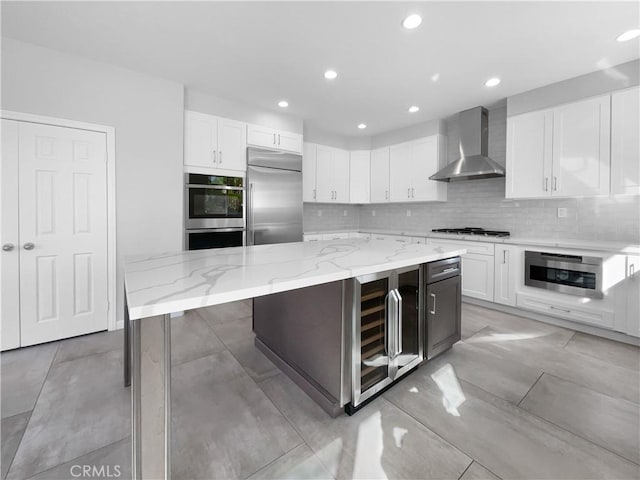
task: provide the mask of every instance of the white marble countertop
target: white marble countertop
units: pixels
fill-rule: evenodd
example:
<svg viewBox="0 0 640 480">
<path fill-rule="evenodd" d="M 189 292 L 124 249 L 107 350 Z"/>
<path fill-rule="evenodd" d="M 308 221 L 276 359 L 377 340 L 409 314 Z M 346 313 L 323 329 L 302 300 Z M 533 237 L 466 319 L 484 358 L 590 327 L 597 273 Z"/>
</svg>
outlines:
<svg viewBox="0 0 640 480">
<path fill-rule="evenodd" d="M 181 252 L 147 257 L 129 257 L 125 263 L 125 284 L 130 320 L 187 310 L 280 292 L 433 261 L 465 254 L 465 248 L 415 244 L 407 244 L 390 241 L 351 239 L 292 243 Z"/>
<path fill-rule="evenodd" d="M 547 239 L 511 236 L 509 237 L 489 237 L 474 235 L 464 235 L 417 231 L 404 231 L 376 229 L 360 229 L 359 232 L 375 234 L 431 238 L 498 243 L 517 245 L 523 245 L 542 246 L 558 248 L 589 250 L 635 255 L 640 254 L 640 245 L 632 243 L 601 240 L 557 239 Z M 305 234 L 324 234 L 354 232 L 354 229 L 344 229 L 342 230 L 314 231 L 305 232 Z"/>
</svg>

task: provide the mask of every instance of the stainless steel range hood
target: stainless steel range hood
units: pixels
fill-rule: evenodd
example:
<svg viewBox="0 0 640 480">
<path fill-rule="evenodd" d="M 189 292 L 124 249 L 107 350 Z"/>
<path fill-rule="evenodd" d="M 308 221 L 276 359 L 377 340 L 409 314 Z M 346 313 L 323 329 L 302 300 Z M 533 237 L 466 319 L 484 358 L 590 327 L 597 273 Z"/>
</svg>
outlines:
<svg viewBox="0 0 640 480">
<path fill-rule="evenodd" d="M 428 178 L 432 180 L 448 182 L 500 177 L 506 176 L 504 168 L 496 162 L 488 157 L 488 110 L 483 107 L 477 107 L 459 113 L 460 144 L 459 142 L 460 155 L 459 159 L 451 163 Z"/>
</svg>

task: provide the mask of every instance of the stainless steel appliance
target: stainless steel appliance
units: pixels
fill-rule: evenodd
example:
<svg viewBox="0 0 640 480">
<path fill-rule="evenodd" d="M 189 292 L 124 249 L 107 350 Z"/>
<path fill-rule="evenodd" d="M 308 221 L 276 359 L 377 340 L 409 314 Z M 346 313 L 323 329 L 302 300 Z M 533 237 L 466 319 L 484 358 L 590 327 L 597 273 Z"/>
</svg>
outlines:
<svg viewBox="0 0 640 480">
<path fill-rule="evenodd" d="M 209 175 L 185 173 L 185 216 L 186 232 L 185 245 L 187 250 L 241 246 L 245 244 L 246 229 L 245 218 L 245 194 L 244 179 L 240 177 Z"/>
<path fill-rule="evenodd" d="M 285 152 L 250 147 L 246 150 L 248 163 L 247 170 L 247 245 L 254 245 L 303 241 L 302 156 Z"/>
<path fill-rule="evenodd" d="M 525 251 L 525 285 L 583 297 L 598 298 L 603 298 L 602 285 L 602 258 L 533 251 Z"/>
<path fill-rule="evenodd" d="M 446 182 L 501 177 L 505 177 L 505 171 L 503 167 L 488 156 L 488 111 L 483 107 L 476 107 L 459 113 L 459 121 L 460 139 L 459 144 L 460 158 L 444 167 L 429 178 L 433 180 Z"/>
</svg>

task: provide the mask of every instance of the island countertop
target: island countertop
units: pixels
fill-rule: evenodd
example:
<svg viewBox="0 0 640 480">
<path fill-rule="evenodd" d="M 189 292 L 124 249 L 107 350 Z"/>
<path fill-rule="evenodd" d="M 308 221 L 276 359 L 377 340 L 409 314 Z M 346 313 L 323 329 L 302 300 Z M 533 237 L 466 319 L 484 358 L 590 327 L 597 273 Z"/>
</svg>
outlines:
<svg viewBox="0 0 640 480">
<path fill-rule="evenodd" d="M 153 256 L 128 258 L 125 264 L 125 286 L 130 320 L 198 308 L 351 278 L 363 275 L 410 266 L 465 254 L 464 248 L 417 244 L 401 244 L 397 242 L 382 240 L 350 239 L 291 243 L 180 252 Z"/>
</svg>

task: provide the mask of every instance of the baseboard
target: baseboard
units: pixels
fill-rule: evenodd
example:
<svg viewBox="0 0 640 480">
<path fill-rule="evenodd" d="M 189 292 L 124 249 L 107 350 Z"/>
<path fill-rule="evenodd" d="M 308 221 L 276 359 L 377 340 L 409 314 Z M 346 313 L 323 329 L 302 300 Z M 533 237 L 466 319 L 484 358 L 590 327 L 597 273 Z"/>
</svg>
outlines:
<svg viewBox="0 0 640 480">
<path fill-rule="evenodd" d="M 462 298 L 463 303 L 481 306 L 490 309 L 553 325 L 585 333 L 636 346 L 640 346 L 640 338 L 630 336 L 620 332 L 612 331 L 568 320 L 553 317 L 519 308 L 509 306 L 464 296 Z"/>
</svg>

